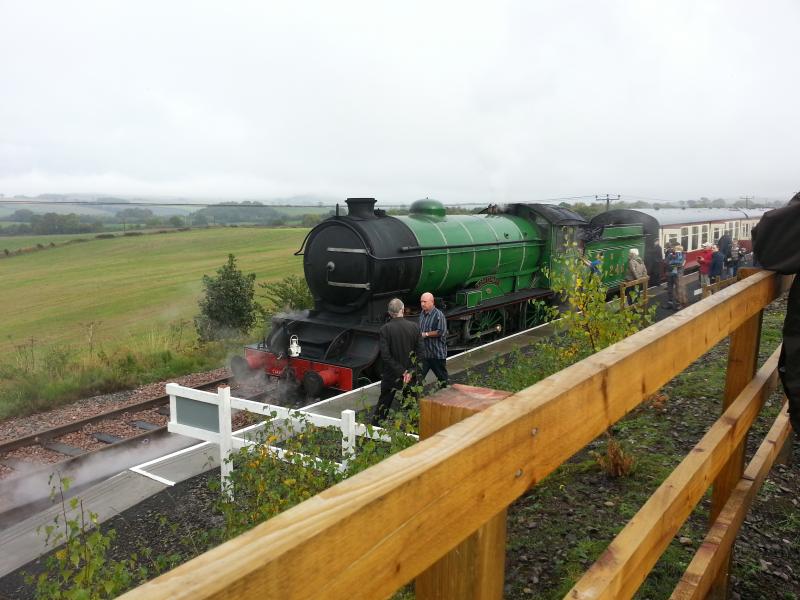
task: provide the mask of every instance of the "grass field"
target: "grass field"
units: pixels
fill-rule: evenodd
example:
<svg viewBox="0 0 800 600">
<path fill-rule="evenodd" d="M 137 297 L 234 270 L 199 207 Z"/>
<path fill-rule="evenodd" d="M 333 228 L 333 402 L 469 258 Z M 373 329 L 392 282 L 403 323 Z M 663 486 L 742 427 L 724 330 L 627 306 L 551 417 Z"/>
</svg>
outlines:
<svg viewBox="0 0 800 600">
<path fill-rule="evenodd" d="M 302 272 L 302 258 L 293 256 L 308 230 L 301 229 L 221 228 L 100 240 L 48 249 L 0 261 L 0 306 L 4 308 L 0 326 L 0 351 L 9 352 L 15 345 L 29 344 L 32 337 L 35 345 L 67 344 L 86 346 L 88 323 L 99 322 L 94 339 L 110 348 L 182 319 L 190 320 L 198 313 L 197 302 L 202 289 L 201 282 L 203 274 L 213 275 L 233 252 L 243 272 L 255 272 L 259 283 Z M 16 239 L 29 246 L 85 236 L 32 236 Z"/>
<path fill-rule="evenodd" d="M 5 236 L 0 236 L 0 252 L 6 249 L 12 252 L 18 249 L 36 247 L 38 243 L 44 246 L 48 246 L 52 243 L 58 245 L 62 244 L 71 240 L 81 239 L 90 240 L 94 239 L 95 233 L 87 233 L 85 234 L 73 234 L 39 235 Z"/>
</svg>

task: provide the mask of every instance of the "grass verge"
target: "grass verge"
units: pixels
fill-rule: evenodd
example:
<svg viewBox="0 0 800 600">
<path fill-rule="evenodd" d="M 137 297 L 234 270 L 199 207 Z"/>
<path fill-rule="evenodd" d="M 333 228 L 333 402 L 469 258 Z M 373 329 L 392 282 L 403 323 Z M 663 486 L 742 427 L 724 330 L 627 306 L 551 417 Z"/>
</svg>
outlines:
<svg viewBox="0 0 800 600">
<path fill-rule="evenodd" d="M 75 346 L 61 345 L 41 347 L 33 343 L 17 346 L 15 352 L 0 365 L 0 419 L 30 414 L 69 403 L 84 397 L 117 391 L 194 372 L 211 370 L 224 365 L 226 358 L 231 352 L 240 351 L 242 340 L 205 344 L 204 346 L 184 345 L 180 340 L 182 328 L 173 327 L 166 334 L 152 331 L 120 345 L 111 350 L 79 348 Z"/>
</svg>

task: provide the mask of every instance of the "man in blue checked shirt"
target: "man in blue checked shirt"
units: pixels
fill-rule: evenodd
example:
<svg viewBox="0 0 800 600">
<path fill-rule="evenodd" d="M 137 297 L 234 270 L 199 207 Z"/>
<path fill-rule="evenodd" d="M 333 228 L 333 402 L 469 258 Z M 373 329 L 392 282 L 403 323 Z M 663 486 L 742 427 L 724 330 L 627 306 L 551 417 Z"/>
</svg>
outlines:
<svg viewBox="0 0 800 600">
<path fill-rule="evenodd" d="M 438 380 L 441 387 L 446 387 L 448 383 L 448 374 L 446 366 L 447 348 L 446 338 L 447 334 L 447 327 L 446 320 L 441 310 L 437 309 L 434 304 L 434 297 L 431 293 L 427 292 L 421 295 L 420 301 L 422 311 L 419 318 L 419 326 L 424 345 L 424 351 L 420 381 L 423 382 L 429 370 L 433 371 Z"/>
</svg>

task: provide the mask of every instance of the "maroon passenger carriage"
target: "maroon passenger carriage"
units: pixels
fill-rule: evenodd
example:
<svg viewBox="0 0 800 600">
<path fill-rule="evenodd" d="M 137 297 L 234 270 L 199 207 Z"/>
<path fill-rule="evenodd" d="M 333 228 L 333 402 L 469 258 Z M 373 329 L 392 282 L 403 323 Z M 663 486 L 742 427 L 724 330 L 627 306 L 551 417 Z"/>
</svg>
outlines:
<svg viewBox="0 0 800 600">
<path fill-rule="evenodd" d="M 716 243 L 726 232 L 732 241 L 745 248 L 749 254 L 752 249 L 751 230 L 769 209 L 707 208 L 688 208 L 682 209 L 666 208 L 664 209 L 624 209 L 608 211 L 597 216 L 591 221 L 599 223 L 643 222 L 646 231 L 658 230 L 657 240 L 664 250 L 670 243 L 677 243 L 683 246 L 686 257 L 685 269 L 690 271 L 698 268 L 697 257 L 705 242 Z"/>
</svg>

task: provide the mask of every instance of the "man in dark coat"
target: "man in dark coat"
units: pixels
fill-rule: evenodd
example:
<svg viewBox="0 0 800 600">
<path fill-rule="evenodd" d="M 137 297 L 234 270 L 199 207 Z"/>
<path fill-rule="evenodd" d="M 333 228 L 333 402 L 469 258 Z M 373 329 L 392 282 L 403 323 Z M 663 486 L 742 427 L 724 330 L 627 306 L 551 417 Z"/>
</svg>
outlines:
<svg viewBox="0 0 800 600">
<path fill-rule="evenodd" d="M 402 390 L 404 386 L 415 382 L 423 352 L 422 340 L 418 325 L 409 321 L 404 318 L 404 303 L 396 298 L 389 302 L 388 311 L 392 319 L 381 327 L 379 333 L 382 370 L 381 393 L 372 418 L 372 425 L 378 425 L 388 416 L 389 410 L 397 392 Z"/>
<path fill-rule="evenodd" d="M 779 372 L 789 403 L 789 416 L 795 432 L 800 433 L 800 244 L 800 192 L 790 200 L 786 207 L 767 212 L 752 232 L 754 253 L 761 265 L 766 268 L 784 274 L 796 274 L 789 294 L 787 312 L 783 328 L 783 344 L 779 361 Z"/>
<path fill-rule="evenodd" d="M 716 244 L 718 248 L 722 253 L 725 258 L 731 257 L 732 245 L 732 240 L 730 235 L 726 232 L 718 239 Z"/>
<path fill-rule="evenodd" d="M 713 283 L 719 282 L 723 274 L 725 260 L 723 252 L 715 246 L 712 246 L 713 250 L 709 272 L 710 282 Z"/>
</svg>

